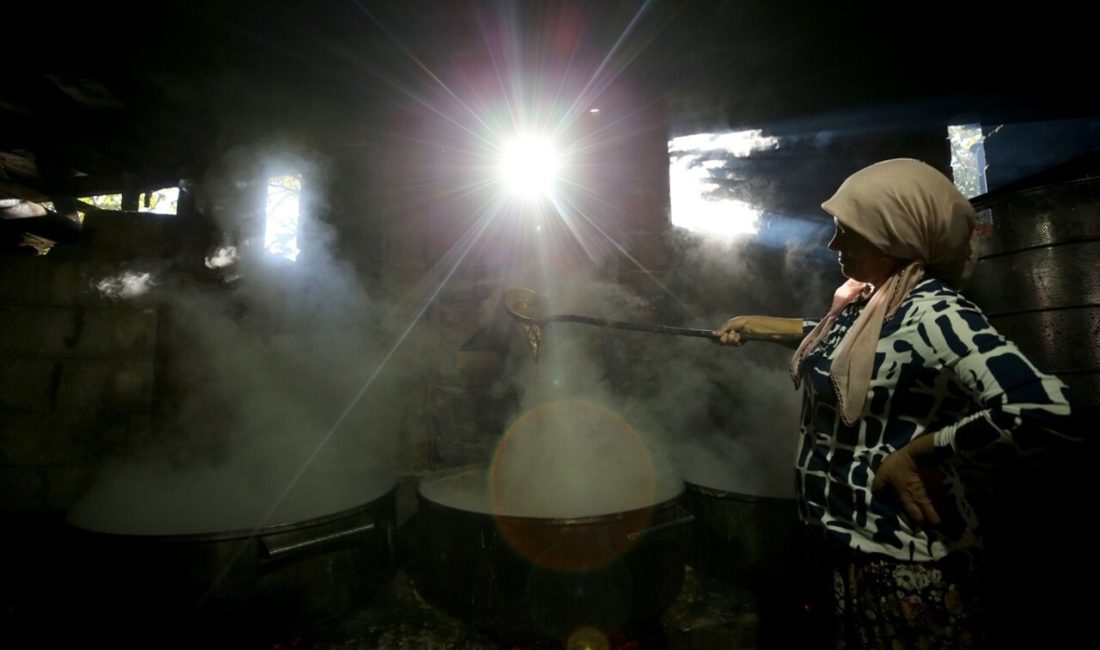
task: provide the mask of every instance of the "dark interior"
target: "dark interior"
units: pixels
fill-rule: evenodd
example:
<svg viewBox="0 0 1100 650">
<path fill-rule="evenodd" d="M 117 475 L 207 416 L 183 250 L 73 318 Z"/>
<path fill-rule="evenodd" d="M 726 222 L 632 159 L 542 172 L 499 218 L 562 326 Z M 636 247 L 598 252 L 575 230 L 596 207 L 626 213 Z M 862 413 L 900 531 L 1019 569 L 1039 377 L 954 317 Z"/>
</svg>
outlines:
<svg viewBox="0 0 1100 650">
<path fill-rule="evenodd" d="M 797 398 L 764 389 L 786 387 L 786 352 L 749 346 L 734 364 L 699 340 L 562 325 L 546 331 L 546 355 L 567 339 L 582 372 L 535 376 L 525 332 L 499 304 L 502 290 L 526 283 L 560 297 L 555 307 L 601 317 L 710 329 L 735 312 L 818 316 L 842 279 L 827 244 L 832 221 L 818 206 L 853 171 L 885 157 L 914 157 L 952 174 L 947 126 L 973 125 L 984 138 L 983 187 L 972 200 L 1011 242 L 988 244 L 982 264 L 1003 274 L 1006 282 L 977 284 L 974 299 L 1030 353 L 1068 382 L 1089 418 L 1096 414 L 1100 293 L 1096 270 L 1100 96 L 1095 91 L 1095 23 L 1085 5 L 934 2 L 917 3 L 624 0 L 322 0 L 311 2 L 168 0 L 152 3 L 32 3 L 6 11 L 6 73 L 0 87 L 0 483 L 3 624 L 18 638 L 45 644 L 95 594 L 70 588 L 90 547 L 66 518 L 110 470 L 149 460 L 148 487 L 188 469 L 231 468 L 229 487 L 192 489 L 203 510 L 229 510 L 235 491 L 257 482 L 293 500 L 293 485 L 332 481 L 356 487 L 333 497 L 343 508 L 371 502 L 372 532 L 333 532 L 341 569 L 369 561 L 370 599 L 355 588 L 357 612 L 377 612 L 380 602 L 412 603 L 418 557 L 418 484 L 439 471 L 492 462 L 537 390 L 612 401 L 644 440 L 689 440 L 711 451 L 732 441 L 762 454 L 744 465 L 790 473 L 766 433 L 797 431 Z M 974 474 L 974 487 L 989 518 L 994 576 L 988 585 L 997 641 L 1068 639 L 1097 602 L 1078 512 L 1082 452 Z M 670 222 L 669 141 L 682 135 L 752 131 L 774 143 L 744 155 L 727 154 L 714 169 L 715 193 L 760 206 L 759 231 L 710 259 L 713 248 Z M 496 205 L 482 175 L 498 137 L 528 124 L 577 143 L 572 194 L 538 230 L 567 242 L 547 257 L 524 221 L 493 220 L 489 204 L 511 219 L 528 209 Z M 264 177 L 300 172 L 302 212 L 317 216 L 299 235 L 300 261 L 271 264 L 261 254 Z M 728 620 L 661 640 L 672 648 L 744 647 L 816 640 L 763 627 L 744 634 Z M 326 645 L 296 628 L 287 633 L 301 647 L 367 647 L 412 634 L 403 610 L 355 636 L 360 645 Z M 676 510 L 634 561 L 679 569 Z M 323 551 L 305 550 L 310 569 L 295 568 L 250 541 L 245 553 L 289 581 L 323 574 Z M 143 193 L 180 187 L 175 216 L 147 215 Z M 639 648 L 655 642 L 650 627 L 638 636 L 611 636 L 610 647 Z M 736 586 L 787 603 L 774 581 Z M 370 536 L 371 560 L 349 552 L 358 534 Z M 212 557 L 203 550 L 176 562 L 171 575 Z M 705 592 L 689 571 L 686 591 L 705 609 Z M 119 205 L 91 207 L 81 198 L 117 194 Z M 234 608 L 263 597 L 263 588 L 228 598 Z M 661 574 L 658 584 L 674 593 L 681 576 Z M 224 267 L 214 260 L 231 246 L 236 260 Z M 87 600 L 55 599 L 58 589 Z M 291 647 L 264 636 L 263 647 Z"/>
</svg>

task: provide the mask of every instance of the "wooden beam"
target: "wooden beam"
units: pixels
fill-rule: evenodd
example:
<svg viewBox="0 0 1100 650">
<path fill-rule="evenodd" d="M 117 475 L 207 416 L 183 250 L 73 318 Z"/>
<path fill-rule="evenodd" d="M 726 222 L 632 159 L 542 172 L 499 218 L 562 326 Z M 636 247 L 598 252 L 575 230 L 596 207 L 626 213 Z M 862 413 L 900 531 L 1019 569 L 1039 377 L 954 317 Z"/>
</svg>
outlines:
<svg viewBox="0 0 1100 650">
<path fill-rule="evenodd" d="M 56 179 L 50 186 L 54 194 L 76 197 L 82 197 L 112 194 L 120 194 L 138 189 L 138 192 L 178 186 L 181 179 L 178 175 L 166 172 L 144 174 L 140 177 L 132 174 L 118 174 L 74 177 L 63 179 Z"/>
<path fill-rule="evenodd" d="M 39 203 L 52 201 L 51 197 L 43 193 L 38 190 L 19 183 L 8 180 L 0 179 L 0 194 L 5 194 L 12 197 Z"/>
</svg>

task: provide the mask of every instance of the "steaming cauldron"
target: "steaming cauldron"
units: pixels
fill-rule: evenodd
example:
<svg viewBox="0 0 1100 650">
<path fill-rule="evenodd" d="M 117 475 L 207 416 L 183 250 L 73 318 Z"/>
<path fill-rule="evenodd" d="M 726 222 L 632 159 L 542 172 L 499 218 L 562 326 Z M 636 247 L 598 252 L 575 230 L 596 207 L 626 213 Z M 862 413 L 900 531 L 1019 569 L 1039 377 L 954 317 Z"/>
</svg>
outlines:
<svg viewBox="0 0 1100 650">
<path fill-rule="evenodd" d="M 141 535 L 97 531 L 70 524 L 74 546 L 72 570 L 76 587 L 71 594 L 72 620 L 79 622 L 73 632 L 83 638 L 105 639 L 112 645 L 219 647 L 238 647 L 284 641 L 309 625 L 334 616 L 367 599 L 382 584 L 393 576 L 394 482 L 381 494 L 357 507 L 298 522 L 272 524 L 257 529 L 193 534 Z"/>
<path fill-rule="evenodd" d="M 509 641 L 536 639 L 563 639 L 582 625 L 613 633 L 655 620 L 675 600 L 684 582 L 682 539 L 691 517 L 680 506 L 683 484 L 656 496 L 658 500 L 647 508 L 582 517 L 494 516 L 487 497 L 485 467 L 466 468 L 447 471 L 421 482 L 418 513 L 419 553 L 414 571 L 415 585 L 423 596 L 455 616 Z"/>
<path fill-rule="evenodd" d="M 760 583 L 787 579 L 801 552 L 800 543 L 803 537 L 802 526 L 799 521 L 796 500 L 788 498 L 737 493 L 688 481 L 684 504 L 695 517 L 692 529 L 693 541 L 690 561 L 695 569 L 734 584 L 750 588 Z"/>
<path fill-rule="evenodd" d="M 806 533 L 798 518 L 797 502 L 794 498 L 737 493 L 686 480 L 685 506 L 694 517 L 688 562 L 696 570 L 747 591 L 753 596 L 760 621 L 761 644 L 767 647 L 789 647 L 813 639 L 799 637 L 811 633 L 806 624 L 807 607 L 810 600 L 812 566 Z"/>
</svg>

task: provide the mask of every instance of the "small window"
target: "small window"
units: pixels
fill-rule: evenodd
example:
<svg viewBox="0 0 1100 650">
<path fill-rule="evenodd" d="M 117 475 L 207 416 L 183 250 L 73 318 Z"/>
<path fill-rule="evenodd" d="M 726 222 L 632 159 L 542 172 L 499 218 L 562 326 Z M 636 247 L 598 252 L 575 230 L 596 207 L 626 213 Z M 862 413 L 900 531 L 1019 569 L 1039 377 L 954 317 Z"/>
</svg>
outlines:
<svg viewBox="0 0 1100 650">
<path fill-rule="evenodd" d="M 164 215 L 177 215 L 179 192 L 179 187 L 169 187 L 143 193 L 139 197 L 139 212 L 145 212 Z"/>
<path fill-rule="evenodd" d="M 980 124 L 948 126 L 948 137 L 951 147 L 951 162 L 955 184 L 962 194 L 969 199 L 988 192 L 985 170 L 986 166 L 983 131 Z"/>
<path fill-rule="evenodd" d="M 264 237 L 264 250 L 273 255 L 279 256 L 291 261 L 295 261 L 300 251 L 298 244 L 298 232 L 300 213 L 300 197 L 302 186 L 301 175 L 270 176 L 267 183 L 265 232 Z"/>
<path fill-rule="evenodd" d="M 670 161 L 670 200 L 672 225 L 702 234 L 727 239 L 740 235 L 756 233 L 761 210 L 738 197 L 733 190 L 738 184 L 729 164 L 732 159 L 749 157 L 755 151 L 775 148 L 778 144 L 777 138 L 764 136 L 760 130 L 734 132 L 706 133 L 674 138 L 668 142 Z"/>
<path fill-rule="evenodd" d="M 140 193 L 138 199 L 138 212 L 165 215 L 177 215 L 179 192 L 179 187 L 168 187 L 153 191 Z M 123 194 L 109 194 L 78 198 L 78 201 L 86 203 L 102 210 L 109 210 L 118 211 L 123 209 Z"/>
<path fill-rule="evenodd" d="M 111 194 L 107 195 L 100 195 L 78 198 L 77 200 L 103 210 L 121 210 L 122 202 L 122 194 Z"/>
</svg>

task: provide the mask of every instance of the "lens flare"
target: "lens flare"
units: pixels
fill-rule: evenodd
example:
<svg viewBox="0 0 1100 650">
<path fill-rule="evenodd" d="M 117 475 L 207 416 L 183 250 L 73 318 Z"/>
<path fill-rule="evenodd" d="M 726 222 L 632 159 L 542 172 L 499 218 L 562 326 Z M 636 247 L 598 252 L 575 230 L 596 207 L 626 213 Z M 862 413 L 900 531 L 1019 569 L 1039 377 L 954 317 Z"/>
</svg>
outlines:
<svg viewBox="0 0 1100 650">
<path fill-rule="evenodd" d="M 611 647 L 608 638 L 598 629 L 586 626 L 582 626 L 573 632 L 569 637 L 566 644 L 567 650 L 607 650 Z"/>
<path fill-rule="evenodd" d="M 658 486 L 649 453 L 642 441 L 626 421 L 602 406 L 582 401 L 561 400 L 543 404 L 518 419 L 508 430 L 496 450 L 488 478 L 491 507 L 503 535 L 519 553 L 538 564 L 560 570 L 579 571 L 602 567 L 620 556 L 632 546 L 635 534 L 648 526 Z"/>
</svg>

